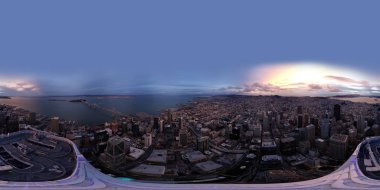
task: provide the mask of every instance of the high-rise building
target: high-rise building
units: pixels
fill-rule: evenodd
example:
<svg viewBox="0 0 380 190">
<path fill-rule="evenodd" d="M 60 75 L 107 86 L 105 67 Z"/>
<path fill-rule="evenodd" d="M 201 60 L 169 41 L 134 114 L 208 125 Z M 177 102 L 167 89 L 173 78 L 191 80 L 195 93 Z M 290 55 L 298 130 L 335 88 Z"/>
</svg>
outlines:
<svg viewBox="0 0 380 190">
<path fill-rule="evenodd" d="M 357 129 L 358 133 L 363 133 L 365 128 L 368 126 L 366 126 L 367 124 L 364 117 L 361 115 L 358 117 L 357 124 Z"/>
<path fill-rule="evenodd" d="M 263 118 L 263 128 L 266 130 L 270 129 L 269 128 L 269 119 L 266 113 L 264 111 Z"/>
<path fill-rule="evenodd" d="M 308 140 L 312 143 L 314 143 L 315 139 L 315 128 L 316 128 L 313 124 L 309 124 L 311 125 L 306 126 L 306 140 Z"/>
<path fill-rule="evenodd" d="M 153 129 L 154 129 L 158 130 L 160 126 L 159 125 L 159 118 L 158 117 L 154 117 L 153 124 Z"/>
<path fill-rule="evenodd" d="M 329 143 L 329 156 L 337 160 L 345 160 L 348 147 L 348 135 L 339 134 L 335 134 L 330 138 Z"/>
<path fill-rule="evenodd" d="M 173 120 L 172 114 L 170 109 L 168 109 L 167 116 L 168 123 L 171 123 Z"/>
<path fill-rule="evenodd" d="M 341 106 L 339 104 L 335 104 L 334 107 L 334 116 L 336 120 L 336 121 L 341 120 Z"/>
<path fill-rule="evenodd" d="M 303 111 L 302 106 L 298 106 L 297 109 L 297 113 L 298 115 L 302 115 L 303 113 Z"/>
<path fill-rule="evenodd" d="M 303 116 L 302 115 L 298 115 L 297 120 L 297 128 L 302 128 L 303 126 Z"/>
<path fill-rule="evenodd" d="M 208 145 L 209 138 L 208 136 L 204 136 L 202 137 L 198 137 L 196 142 L 197 146 L 197 150 L 202 151 L 200 152 L 205 152 L 207 150 L 208 150 L 209 143 Z"/>
<path fill-rule="evenodd" d="M 35 124 L 36 122 L 36 113 L 34 112 L 30 112 L 29 115 L 29 120 L 30 124 Z"/>
<path fill-rule="evenodd" d="M 160 133 L 163 133 L 164 129 L 164 120 L 160 120 L 160 126 L 159 124 Z"/>
<path fill-rule="evenodd" d="M 172 126 L 168 124 L 166 126 L 165 124 L 164 131 L 164 137 L 166 146 L 170 146 L 172 144 L 174 137 L 174 130 Z"/>
<path fill-rule="evenodd" d="M 58 133 L 60 132 L 59 127 L 59 117 L 52 117 L 50 121 L 50 125 L 52 133 L 53 132 Z"/>
<path fill-rule="evenodd" d="M 104 153 L 105 154 L 102 154 L 100 158 L 108 167 L 112 168 L 120 166 L 121 164 L 125 162 L 126 156 L 125 158 L 125 154 L 127 151 L 128 147 L 122 138 L 121 138 L 117 136 L 113 136 L 108 140 L 106 149 Z"/>
<path fill-rule="evenodd" d="M 146 148 L 147 148 L 152 145 L 152 134 L 150 133 L 148 133 L 144 135 L 144 142 L 146 143 L 144 143 Z"/>
<path fill-rule="evenodd" d="M 140 135 L 140 129 L 139 125 L 135 124 L 132 124 L 132 132 L 134 137 L 139 137 Z"/>
<path fill-rule="evenodd" d="M 380 125 L 380 108 L 378 108 L 377 111 L 376 123 L 379 125 Z"/>
<path fill-rule="evenodd" d="M 182 129 L 184 127 L 183 122 L 183 118 L 181 117 L 177 120 L 179 120 L 179 128 Z"/>
<path fill-rule="evenodd" d="M 329 139 L 330 135 L 330 130 L 329 119 L 327 111 L 323 116 L 322 120 L 321 121 L 321 138 L 324 139 Z"/>
<path fill-rule="evenodd" d="M 182 146 L 187 146 L 188 141 L 187 130 L 185 129 L 181 129 L 179 133 L 179 145 Z"/>
</svg>

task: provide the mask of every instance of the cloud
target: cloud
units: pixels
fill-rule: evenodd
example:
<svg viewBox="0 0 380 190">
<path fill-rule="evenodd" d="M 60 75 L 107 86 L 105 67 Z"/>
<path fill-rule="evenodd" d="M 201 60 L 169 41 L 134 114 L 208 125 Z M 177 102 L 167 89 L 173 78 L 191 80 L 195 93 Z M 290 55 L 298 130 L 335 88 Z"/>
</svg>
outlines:
<svg viewBox="0 0 380 190">
<path fill-rule="evenodd" d="M 0 93 L 5 94 L 13 95 L 17 95 L 25 93 L 36 93 L 39 91 L 39 87 L 35 84 L 31 82 L 26 80 L 14 79 L 7 79 L 1 78 L 0 81 Z"/>
<path fill-rule="evenodd" d="M 335 80 L 339 82 L 349 83 L 356 84 L 365 85 L 365 86 L 369 85 L 369 82 L 364 80 L 362 81 L 358 81 L 348 77 L 336 76 L 331 75 L 327 75 L 326 78 Z"/>
<path fill-rule="evenodd" d="M 341 92 L 343 91 L 340 89 L 340 88 L 328 85 L 326 87 L 328 92 L 336 93 Z"/>
<path fill-rule="evenodd" d="M 320 90 L 324 88 L 320 85 L 318 84 L 309 84 L 309 86 L 308 84 L 309 90 L 313 91 L 311 90 Z"/>
</svg>

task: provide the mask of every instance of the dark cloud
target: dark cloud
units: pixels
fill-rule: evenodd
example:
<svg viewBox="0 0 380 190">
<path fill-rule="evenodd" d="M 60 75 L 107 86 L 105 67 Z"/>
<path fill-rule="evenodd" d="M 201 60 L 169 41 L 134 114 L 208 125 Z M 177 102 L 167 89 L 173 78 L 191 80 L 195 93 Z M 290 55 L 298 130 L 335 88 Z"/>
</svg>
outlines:
<svg viewBox="0 0 380 190">
<path fill-rule="evenodd" d="M 367 86 L 369 85 L 369 82 L 367 81 L 358 81 L 347 77 L 337 76 L 327 75 L 326 77 L 330 79 L 337 80 L 335 81 L 349 83 L 364 85 Z"/>
<path fill-rule="evenodd" d="M 244 84 L 243 87 L 243 92 L 265 92 L 276 92 L 282 89 L 280 87 L 269 84 L 258 83 L 256 82 L 257 83 L 252 83 Z"/>
<path fill-rule="evenodd" d="M 320 85 L 316 84 L 309 84 L 308 86 L 310 91 L 311 90 L 320 90 L 324 88 Z"/>
<path fill-rule="evenodd" d="M 327 91 L 330 92 L 336 93 L 341 92 L 343 91 L 340 89 L 340 88 L 328 85 L 327 86 Z"/>
</svg>

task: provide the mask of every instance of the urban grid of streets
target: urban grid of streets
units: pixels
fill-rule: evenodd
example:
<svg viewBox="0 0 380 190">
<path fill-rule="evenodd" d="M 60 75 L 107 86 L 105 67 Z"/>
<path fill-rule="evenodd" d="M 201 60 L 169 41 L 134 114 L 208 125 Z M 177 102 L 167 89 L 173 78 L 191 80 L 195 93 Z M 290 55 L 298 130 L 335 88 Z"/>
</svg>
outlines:
<svg viewBox="0 0 380 190">
<path fill-rule="evenodd" d="M 56 117 L 50 118 L 18 108 L 4 105 L 0 106 L 0 126 L 3 134 L 19 130 L 29 125 L 39 129 L 50 131 L 73 141 L 85 156 L 95 165 L 104 171 L 114 175 L 154 181 L 191 182 L 264 183 L 299 181 L 321 177 L 335 170 L 352 152 L 355 147 L 366 137 L 380 134 L 379 126 L 380 122 L 379 106 L 374 104 L 358 103 L 327 98 L 309 97 L 252 96 L 216 96 L 196 98 L 193 102 L 171 109 L 162 111 L 159 116 L 140 115 L 117 117 L 112 121 L 98 126 L 82 125 Z"/>
</svg>

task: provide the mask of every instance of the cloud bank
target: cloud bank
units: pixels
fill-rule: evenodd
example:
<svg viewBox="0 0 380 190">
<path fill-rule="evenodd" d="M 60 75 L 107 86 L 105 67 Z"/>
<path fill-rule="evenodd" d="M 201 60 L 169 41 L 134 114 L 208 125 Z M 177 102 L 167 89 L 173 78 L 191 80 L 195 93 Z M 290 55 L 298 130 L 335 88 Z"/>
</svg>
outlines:
<svg viewBox="0 0 380 190">
<path fill-rule="evenodd" d="M 230 86 L 227 88 L 221 88 L 220 90 L 226 93 L 251 94 L 270 95 L 276 94 L 281 95 L 298 95 L 302 96 L 307 95 L 318 96 L 322 95 L 323 96 L 349 94 L 374 95 L 380 95 L 380 84 L 377 78 L 368 74 L 361 73 L 345 68 L 337 68 L 318 63 L 288 63 L 284 64 L 271 64 L 256 68 L 251 71 L 249 76 L 253 76 L 248 78 L 249 81 L 237 86 Z"/>
</svg>

